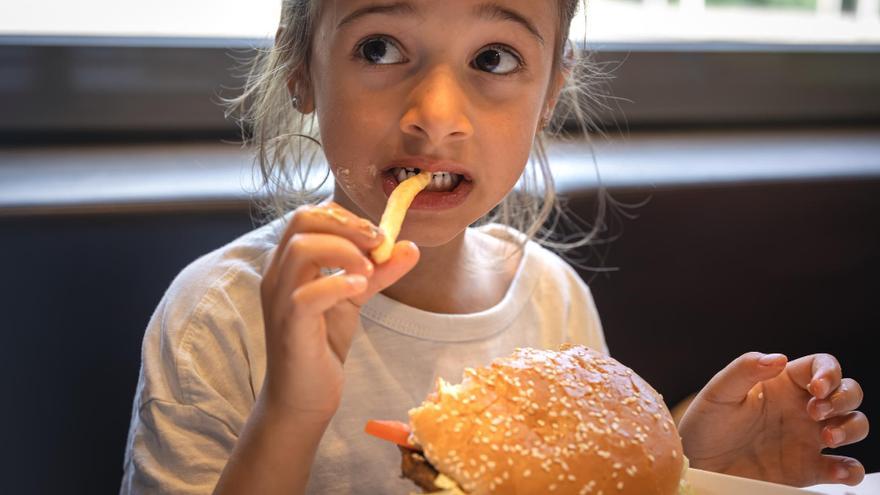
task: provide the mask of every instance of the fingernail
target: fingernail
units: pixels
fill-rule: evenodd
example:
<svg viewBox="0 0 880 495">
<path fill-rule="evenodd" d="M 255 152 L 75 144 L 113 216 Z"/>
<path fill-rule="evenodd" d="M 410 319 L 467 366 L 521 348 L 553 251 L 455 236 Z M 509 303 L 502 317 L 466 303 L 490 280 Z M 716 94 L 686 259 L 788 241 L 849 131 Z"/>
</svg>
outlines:
<svg viewBox="0 0 880 495">
<path fill-rule="evenodd" d="M 373 263 L 368 260 L 364 260 L 364 266 L 367 273 L 369 274 L 373 273 L 374 269 L 374 267 Z"/>
<path fill-rule="evenodd" d="M 780 359 L 784 355 L 777 353 L 768 354 L 761 357 L 758 361 L 760 365 L 766 366 L 770 366 L 778 363 Z"/>
<path fill-rule="evenodd" d="M 832 405 L 827 401 L 821 401 L 816 404 L 816 409 L 820 419 L 824 419 L 832 410 Z"/>
<path fill-rule="evenodd" d="M 833 445 L 838 445 L 842 443 L 845 439 L 845 431 L 841 428 L 831 428 L 830 432 Z"/>
<path fill-rule="evenodd" d="M 847 467 L 839 463 L 835 468 L 835 477 L 840 480 L 843 480 L 849 477 L 849 471 Z"/>
<path fill-rule="evenodd" d="M 356 274 L 354 275 L 349 275 L 346 277 L 347 281 L 352 287 L 356 289 L 361 290 L 366 287 L 367 283 L 367 279 L 362 275 Z"/>
<path fill-rule="evenodd" d="M 829 386 L 826 378 L 820 378 L 813 383 L 812 390 L 813 395 L 819 397 L 825 397 L 827 394 Z"/>
</svg>

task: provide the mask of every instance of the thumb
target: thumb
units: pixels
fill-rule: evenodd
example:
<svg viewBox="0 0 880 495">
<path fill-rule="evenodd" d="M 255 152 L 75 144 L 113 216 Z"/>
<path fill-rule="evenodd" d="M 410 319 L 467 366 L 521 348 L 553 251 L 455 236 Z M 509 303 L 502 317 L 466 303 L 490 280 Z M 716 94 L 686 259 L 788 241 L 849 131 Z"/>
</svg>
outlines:
<svg viewBox="0 0 880 495">
<path fill-rule="evenodd" d="M 374 295 L 383 290 L 394 283 L 411 270 L 418 262 L 420 255 L 419 249 L 416 244 L 410 241 L 399 241 L 394 245 L 390 259 L 384 263 L 375 266 L 375 273 L 370 277 L 368 289 L 358 296 L 350 298 L 356 305 L 363 305 Z"/>
<path fill-rule="evenodd" d="M 785 368 L 788 359 L 782 354 L 765 354 L 758 352 L 749 352 L 738 357 L 714 376 L 704 388 L 702 392 L 708 400 L 718 403 L 738 403 L 745 400 L 752 388 L 759 383 L 779 375 Z"/>
</svg>

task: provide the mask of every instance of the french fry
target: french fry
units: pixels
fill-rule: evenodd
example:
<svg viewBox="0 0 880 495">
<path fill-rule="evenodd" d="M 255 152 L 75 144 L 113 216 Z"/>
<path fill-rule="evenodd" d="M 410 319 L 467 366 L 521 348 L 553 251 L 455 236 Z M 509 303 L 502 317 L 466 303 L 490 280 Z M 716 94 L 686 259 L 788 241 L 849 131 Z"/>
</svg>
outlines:
<svg viewBox="0 0 880 495">
<path fill-rule="evenodd" d="M 385 235 L 383 242 L 376 248 L 371 251 L 371 255 L 374 261 L 379 264 L 386 262 L 390 257 L 406 213 L 416 195 L 429 185 L 433 173 L 426 171 L 422 172 L 401 182 L 391 193 L 380 221 L 380 226 Z"/>
</svg>

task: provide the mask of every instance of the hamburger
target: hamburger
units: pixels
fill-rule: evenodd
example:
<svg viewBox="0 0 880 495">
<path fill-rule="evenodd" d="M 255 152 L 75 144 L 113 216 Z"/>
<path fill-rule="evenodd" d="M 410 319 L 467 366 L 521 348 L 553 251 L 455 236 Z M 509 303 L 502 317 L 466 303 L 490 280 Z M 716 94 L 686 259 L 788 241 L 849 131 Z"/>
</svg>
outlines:
<svg viewBox="0 0 880 495">
<path fill-rule="evenodd" d="M 409 424 L 370 421 L 366 431 L 400 444 L 402 476 L 410 479 L 426 493 L 459 494 L 536 494 L 673 495 L 688 491 L 683 479 L 687 464 L 678 432 L 661 395 L 629 368 L 608 356 L 582 346 L 565 344 L 557 351 L 519 348 L 509 356 L 496 359 L 489 366 L 465 370 L 462 382 L 454 386 L 438 378 L 434 390 L 421 405 L 409 410 Z"/>
</svg>

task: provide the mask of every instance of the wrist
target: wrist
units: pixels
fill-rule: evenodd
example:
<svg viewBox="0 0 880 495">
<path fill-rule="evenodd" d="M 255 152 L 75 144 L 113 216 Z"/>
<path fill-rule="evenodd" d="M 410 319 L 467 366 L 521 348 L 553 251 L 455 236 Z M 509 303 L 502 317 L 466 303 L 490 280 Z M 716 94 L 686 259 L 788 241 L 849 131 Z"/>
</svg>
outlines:
<svg viewBox="0 0 880 495">
<path fill-rule="evenodd" d="M 314 431 L 323 432 L 330 422 L 335 414 L 335 408 L 331 410 L 307 410 L 293 406 L 286 401 L 276 399 L 267 390 L 265 386 L 258 396 L 254 409 L 265 421 L 274 425 L 279 428 L 307 428 Z"/>
</svg>

